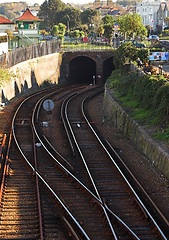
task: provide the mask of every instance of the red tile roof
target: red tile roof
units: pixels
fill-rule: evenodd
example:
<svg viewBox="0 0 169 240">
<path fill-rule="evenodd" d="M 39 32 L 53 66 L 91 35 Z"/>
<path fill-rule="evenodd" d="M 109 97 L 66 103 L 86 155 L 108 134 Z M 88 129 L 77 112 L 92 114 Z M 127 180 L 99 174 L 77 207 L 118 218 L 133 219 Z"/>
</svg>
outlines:
<svg viewBox="0 0 169 240">
<path fill-rule="evenodd" d="M 15 21 L 23 21 L 27 20 L 30 21 L 28 20 L 36 21 L 40 21 L 42 20 L 36 17 L 30 12 L 29 8 L 28 7 L 24 13 L 23 13 L 21 17 L 15 19 Z"/>
<path fill-rule="evenodd" d="M 13 22 L 8 19 L 4 18 L 5 17 L 0 16 L 0 24 L 13 24 Z"/>
</svg>

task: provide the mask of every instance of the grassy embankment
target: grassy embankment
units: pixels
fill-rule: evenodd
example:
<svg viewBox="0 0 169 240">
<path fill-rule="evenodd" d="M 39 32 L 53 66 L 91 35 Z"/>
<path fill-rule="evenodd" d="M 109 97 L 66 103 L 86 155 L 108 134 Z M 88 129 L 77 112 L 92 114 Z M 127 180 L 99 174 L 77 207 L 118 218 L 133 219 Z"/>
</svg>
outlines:
<svg viewBox="0 0 169 240">
<path fill-rule="evenodd" d="M 154 136 L 155 138 L 166 142 L 169 144 L 169 86 L 169 82 L 163 76 L 159 75 L 150 75 L 140 76 L 140 78 L 136 72 L 131 72 L 127 74 L 120 70 L 114 70 L 112 74 L 107 81 L 108 87 L 114 91 L 117 97 L 121 102 L 126 109 L 130 112 L 131 117 L 137 120 L 141 124 L 149 126 L 153 126 L 155 130 Z"/>
</svg>

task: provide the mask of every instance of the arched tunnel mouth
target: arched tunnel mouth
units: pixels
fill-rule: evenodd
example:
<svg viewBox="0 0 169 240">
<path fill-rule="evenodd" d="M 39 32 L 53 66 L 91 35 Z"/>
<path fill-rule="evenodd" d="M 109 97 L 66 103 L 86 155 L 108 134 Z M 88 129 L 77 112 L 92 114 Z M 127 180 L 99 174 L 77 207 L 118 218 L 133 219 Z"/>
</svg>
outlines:
<svg viewBox="0 0 169 240">
<path fill-rule="evenodd" d="M 89 57 L 83 56 L 78 56 L 71 60 L 69 64 L 69 80 L 71 83 L 88 84 L 101 84 L 105 83 L 107 78 L 111 75 L 112 72 L 115 68 L 113 62 L 113 57 L 110 57 L 106 59 L 103 63 L 102 70 L 101 68 L 102 74 L 99 73 L 98 75 L 100 75 L 100 80 L 96 74 L 97 74 L 96 67 L 96 63 L 94 60 Z"/>
<path fill-rule="evenodd" d="M 113 61 L 113 57 L 110 57 L 104 61 L 103 64 L 103 82 L 105 83 L 107 78 L 111 75 L 112 71 L 115 69 Z"/>
<path fill-rule="evenodd" d="M 82 56 L 81 56 L 73 59 L 69 64 L 69 78 L 72 83 L 82 83 L 91 84 L 93 83 L 93 79 L 96 75 L 96 62 L 92 59 L 88 57 Z"/>
</svg>

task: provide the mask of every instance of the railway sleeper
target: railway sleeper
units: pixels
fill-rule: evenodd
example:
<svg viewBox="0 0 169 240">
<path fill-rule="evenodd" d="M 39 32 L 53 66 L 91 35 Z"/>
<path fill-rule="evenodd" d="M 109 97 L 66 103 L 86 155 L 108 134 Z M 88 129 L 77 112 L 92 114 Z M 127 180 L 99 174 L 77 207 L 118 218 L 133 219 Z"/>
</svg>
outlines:
<svg viewBox="0 0 169 240">
<path fill-rule="evenodd" d="M 39 239 L 40 240 L 40 238 L 37 234 L 37 236 L 28 236 L 30 237 L 26 236 L 21 236 L 23 235 L 19 236 L 14 235 L 16 236 L 13 237 L 9 236 L 4 236 L 2 239 L 0 234 L 0 240 L 5 240 L 3 239 L 12 240 L 38 240 Z"/>
</svg>

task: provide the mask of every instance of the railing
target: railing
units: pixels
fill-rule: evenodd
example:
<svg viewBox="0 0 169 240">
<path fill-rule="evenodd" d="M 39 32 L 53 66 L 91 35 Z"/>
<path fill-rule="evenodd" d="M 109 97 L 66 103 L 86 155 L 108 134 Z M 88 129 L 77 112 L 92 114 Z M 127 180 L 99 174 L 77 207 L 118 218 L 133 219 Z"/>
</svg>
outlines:
<svg viewBox="0 0 169 240">
<path fill-rule="evenodd" d="M 28 44 L 26 45 L 30 45 L 35 43 L 26 35 L 24 34 L 19 34 L 18 36 L 24 41 Z M 26 40 L 27 40 L 27 41 L 26 42 Z"/>
</svg>

